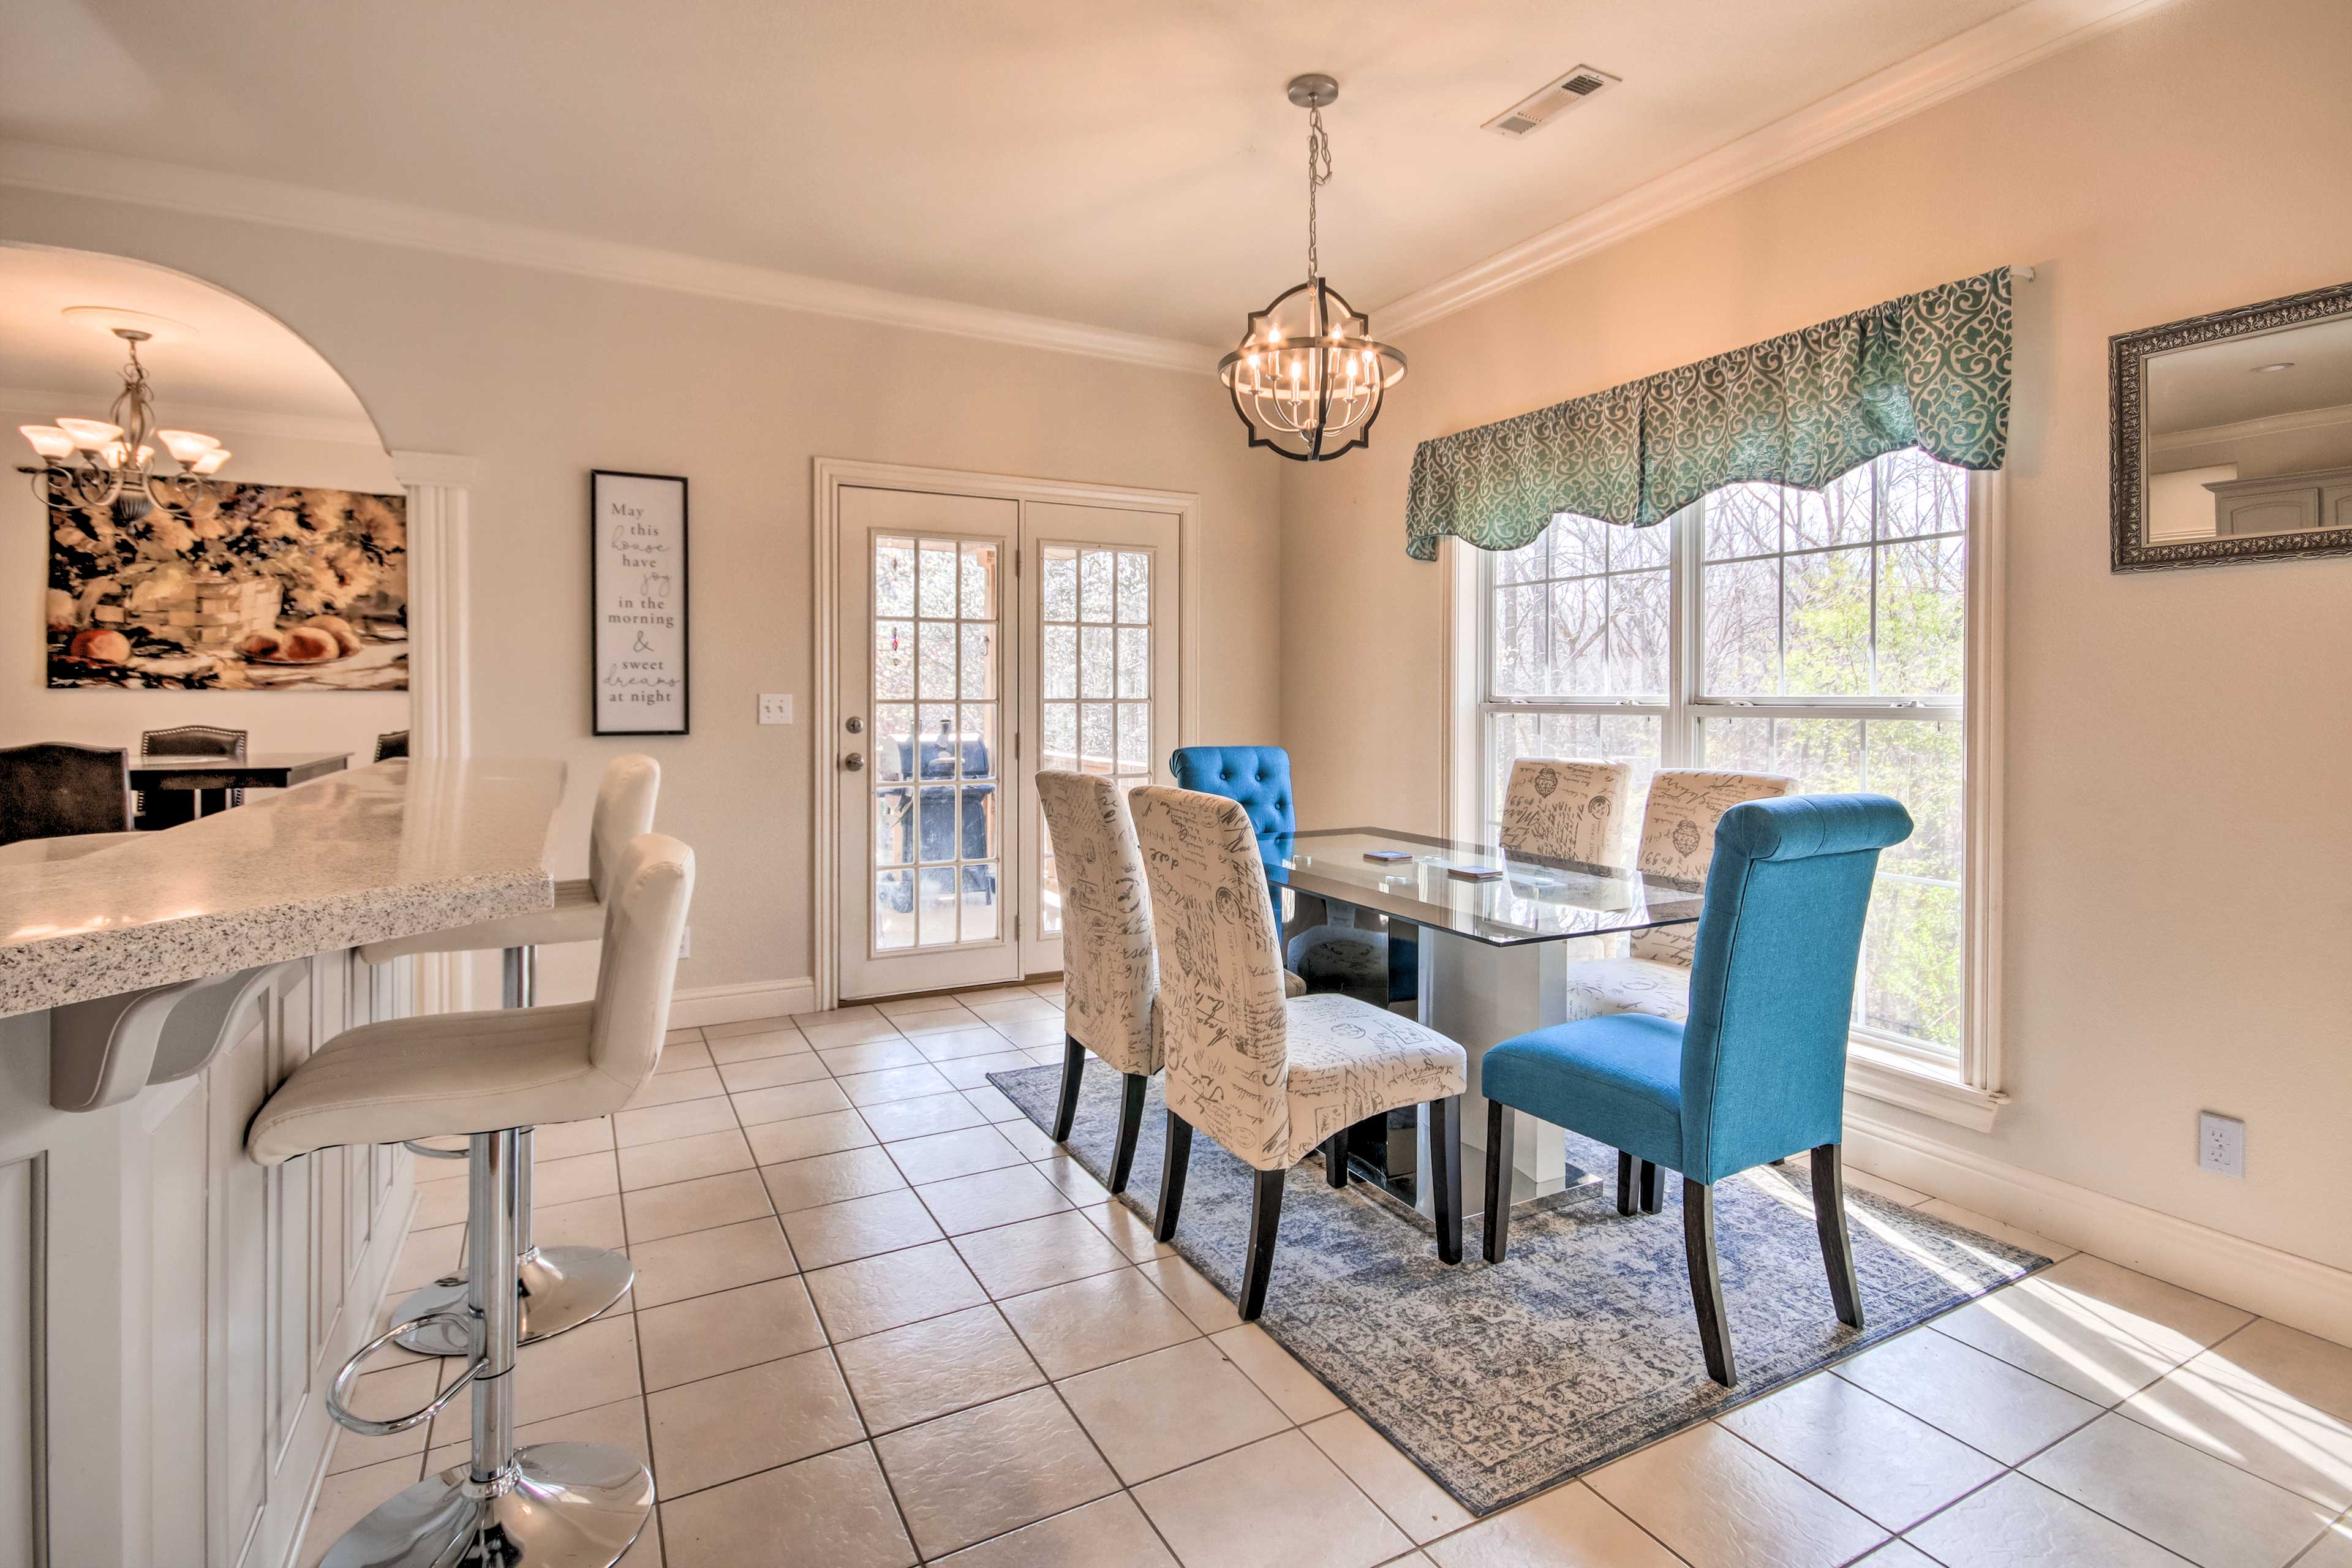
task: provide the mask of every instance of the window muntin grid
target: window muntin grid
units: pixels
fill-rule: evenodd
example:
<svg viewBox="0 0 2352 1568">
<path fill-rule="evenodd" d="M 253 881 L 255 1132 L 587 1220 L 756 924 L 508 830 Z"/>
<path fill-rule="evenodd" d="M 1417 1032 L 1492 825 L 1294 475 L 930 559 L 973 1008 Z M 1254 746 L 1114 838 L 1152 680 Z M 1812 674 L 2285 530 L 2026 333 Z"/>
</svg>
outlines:
<svg viewBox="0 0 2352 1568">
<path fill-rule="evenodd" d="M 1041 741 L 1038 767 L 1108 775 L 1122 792 L 1150 781 L 1152 747 L 1152 552 L 1108 545 L 1047 543 L 1040 551 Z M 1061 898 L 1042 814 L 1038 825 L 1041 935 L 1053 936 L 1061 932 Z"/>
</svg>

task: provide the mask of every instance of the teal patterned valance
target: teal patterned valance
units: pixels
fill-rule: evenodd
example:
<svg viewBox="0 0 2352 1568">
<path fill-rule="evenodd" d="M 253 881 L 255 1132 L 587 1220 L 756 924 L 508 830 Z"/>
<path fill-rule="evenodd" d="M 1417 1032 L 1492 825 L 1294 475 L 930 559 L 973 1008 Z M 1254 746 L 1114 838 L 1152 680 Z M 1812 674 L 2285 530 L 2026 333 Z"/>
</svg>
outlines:
<svg viewBox="0 0 2352 1568">
<path fill-rule="evenodd" d="M 2011 280 L 2006 268 L 1905 297 L 1739 350 L 1514 417 L 1421 443 L 1414 458 L 1407 511 L 1408 554 L 1433 562 L 1441 535 L 1452 534 L 1487 550 L 1513 550 L 1538 537 L 1553 515 L 1567 511 L 1633 526 L 1654 525 L 1717 488 L 1739 481 L 1768 481 L 1817 489 L 1882 454 L 1916 446 L 1944 461 L 1974 469 L 1998 469 L 2004 459 L 2011 384 Z"/>
</svg>

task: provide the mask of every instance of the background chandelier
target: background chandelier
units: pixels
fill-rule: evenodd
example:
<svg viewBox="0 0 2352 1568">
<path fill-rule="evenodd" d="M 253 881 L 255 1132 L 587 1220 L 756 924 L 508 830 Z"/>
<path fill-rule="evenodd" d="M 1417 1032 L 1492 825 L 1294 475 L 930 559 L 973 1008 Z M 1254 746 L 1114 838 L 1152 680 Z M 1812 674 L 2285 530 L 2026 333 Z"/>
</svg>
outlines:
<svg viewBox="0 0 2352 1568">
<path fill-rule="evenodd" d="M 122 371 L 124 384 L 105 421 L 60 416 L 55 426 L 24 426 L 19 428 L 43 462 L 19 470 L 33 476 L 34 491 L 46 503 L 93 508 L 110 505 L 133 480 L 146 500 L 185 521 L 199 500 L 218 501 L 226 487 L 209 479 L 233 455 L 214 437 L 193 431 L 153 428 L 153 405 L 146 370 L 138 358 L 138 345 L 153 334 L 135 328 L 117 326 L 110 330 L 129 346 L 130 357 Z M 179 468 L 176 475 L 153 472 L 151 436 L 163 443 Z"/>
<path fill-rule="evenodd" d="M 1251 447 L 1269 446 L 1285 458 L 1308 462 L 1331 459 L 1366 443 L 1387 388 L 1402 380 L 1407 363 L 1402 352 L 1370 339 L 1369 324 L 1320 275 L 1317 248 L 1317 193 L 1330 178 L 1333 163 L 1319 110 L 1336 100 L 1339 84 L 1328 75 L 1307 73 L 1287 83 L 1288 100 L 1308 110 L 1307 280 L 1279 296 L 1263 310 L 1251 312 L 1241 344 L 1220 361 L 1219 373 L 1249 434 Z"/>
</svg>

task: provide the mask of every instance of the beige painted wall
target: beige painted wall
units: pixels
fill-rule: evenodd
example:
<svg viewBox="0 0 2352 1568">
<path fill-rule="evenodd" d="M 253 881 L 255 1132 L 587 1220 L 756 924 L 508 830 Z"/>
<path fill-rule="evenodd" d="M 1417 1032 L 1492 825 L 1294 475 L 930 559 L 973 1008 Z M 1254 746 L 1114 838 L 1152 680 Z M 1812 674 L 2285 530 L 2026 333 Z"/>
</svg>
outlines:
<svg viewBox="0 0 2352 1568">
<path fill-rule="evenodd" d="M 2352 837 L 2336 784 L 2352 765 L 2352 559 L 2116 576 L 2108 574 L 2105 349 L 2108 334 L 2352 279 L 2352 203 L 2314 199 L 2314 171 L 2352 167 L 2352 128 L 2339 64 L 2352 55 L 2352 8 L 2336 0 L 2183 0 L 2134 24 L 1401 339 L 1413 364 L 1369 453 L 1284 478 L 1284 710 L 1303 818 L 1312 826 L 1373 820 L 1434 830 L 1441 824 L 1440 568 L 1405 558 L 1402 507 L 1417 440 L 1527 410 L 2003 263 L 2036 265 L 2042 280 L 2020 286 L 2010 498 L 2006 1028 L 2013 1102 L 1983 1137 L 1884 1112 L 1987 1155 L 2339 1266 L 2352 1266 L 2346 1112 L 2352 1092 Z M 2248 1120 L 2248 1178 L 2233 1182 L 2194 1167 L 2195 1114 L 2203 1107 Z M 2293 242 L 2229 213 L 2298 212 Z"/>
<path fill-rule="evenodd" d="M 1244 451 L 1212 379 L 588 279 L 315 234 L 11 189 L 0 192 L 0 236 L 133 256 L 181 269 L 253 300 L 302 333 L 345 375 L 391 448 L 467 455 L 479 460 L 471 516 L 472 744 L 477 754 L 560 756 L 573 767 L 555 855 L 560 874 L 583 874 L 589 807 L 604 761 L 634 749 L 656 756 L 666 771 L 659 826 L 705 850 L 681 988 L 800 979 L 812 973 L 810 889 L 811 459 L 827 456 L 1200 492 L 1207 561 L 1201 719 L 1209 739 L 1262 739 L 1278 730 L 1280 693 L 1275 682 L 1277 465 Z M 686 475 L 691 479 L 693 735 L 684 738 L 593 739 L 588 712 L 586 479 L 594 467 Z M 803 723 L 762 729 L 754 721 L 760 691 L 794 692 Z"/>
</svg>

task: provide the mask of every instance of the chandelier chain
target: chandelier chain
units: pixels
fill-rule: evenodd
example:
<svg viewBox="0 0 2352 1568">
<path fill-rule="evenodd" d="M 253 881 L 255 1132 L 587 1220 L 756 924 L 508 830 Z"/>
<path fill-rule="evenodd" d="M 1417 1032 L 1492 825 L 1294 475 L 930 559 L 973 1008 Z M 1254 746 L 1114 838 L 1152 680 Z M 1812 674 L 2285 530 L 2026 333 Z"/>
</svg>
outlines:
<svg viewBox="0 0 2352 1568">
<path fill-rule="evenodd" d="M 1309 132 L 1307 141 L 1308 205 L 1307 243 L 1307 276 L 1311 279 L 1318 277 L 1317 192 L 1331 179 L 1332 163 L 1330 147 L 1319 108 L 1309 110 Z"/>
</svg>

